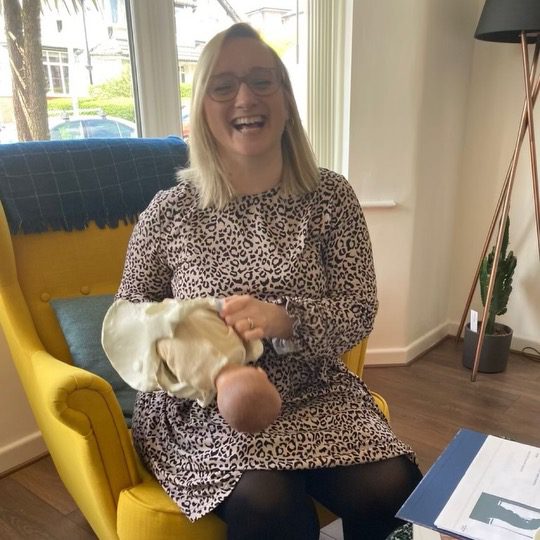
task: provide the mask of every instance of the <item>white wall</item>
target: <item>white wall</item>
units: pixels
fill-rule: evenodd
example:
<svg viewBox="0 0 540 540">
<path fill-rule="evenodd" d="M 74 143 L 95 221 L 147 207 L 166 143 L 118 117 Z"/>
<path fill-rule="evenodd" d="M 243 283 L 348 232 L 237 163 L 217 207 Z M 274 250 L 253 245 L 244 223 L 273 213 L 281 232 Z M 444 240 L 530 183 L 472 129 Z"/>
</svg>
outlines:
<svg viewBox="0 0 540 540">
<path fill-rule="evenodd" d="M 475 46 L 465 141 L 457 207 L 457 220 L 453 250 L 449 314 L 452 321 L 459 321 L 487 233 L 510 161 L 518 131 L 524 97 L 523 75 L 520 46 L 515 44 L 486 43 L 478 41 Z M 509 302 L 507 314 L 497 319 L 514 328 L 513 348 L 518 350 L 527 345 L 540 349 L 540 266 L 534 213 L 532 179 L 528 139 L 527 134 L 522 148 L 514 185 L 510 215 L 510 247 L 518 257 L 512 294 Z M 473 307 L 481 312 L 482 308 L 477 291 Z M 535 115 L 536 134 L 539 134 L 540 119 L 537 111 Z"/>
<path fill-rule="evenodd" d="M 380 308 L 369 346 L 367 363 L 401 363 L 411 359 L 447 333 L 448 299 L 455 206 L 466 118 L 467 100 L 474 43 L 473 34 L 479 7 L 469 0 L 388 0 L 384 2 L 356 0 L 354 4 L 349 165 L 349 178 L 362 201 L 395 200 L 398 205 L 392 209 L 365 209 L 372 239 L 378 281 Z"/>
<path fill-rule="evenodd" d="M 45 448 L 40 433 L 37 428 L 8 350 L 4 335 L 0 329 L 0 381 L 2 381 L 2 390 L 0 394 L 0 474 L 13 468 L 45 452 Z"/>
<path fill-rule="evenodd" d="M 395 209 L 365 209 L 372 238 L 379 289 L 380 308 L 368 350 L 367 364 L 387 364 L 408 362 L 444 336 L 457 330 L 481 251 L 511 157 L 524 98 L 520 46 L 479 42 L 472 37 L 484 2 L 465 0 L 389 0 L 382 2 L 355 0 L 353 24 L 349 178 L 362 201 L 396 200 Z M 528 143 L 526 138 L 517 172 L 511 208 L 511 247 L 519 258 L 508 313 L 499 319 L 514 328 L 513 349 L 534 346 L 540 350 L 540 269 L 535 225 Z M 481 311 L 478 290 L 472 306 Z"/>
</svg>

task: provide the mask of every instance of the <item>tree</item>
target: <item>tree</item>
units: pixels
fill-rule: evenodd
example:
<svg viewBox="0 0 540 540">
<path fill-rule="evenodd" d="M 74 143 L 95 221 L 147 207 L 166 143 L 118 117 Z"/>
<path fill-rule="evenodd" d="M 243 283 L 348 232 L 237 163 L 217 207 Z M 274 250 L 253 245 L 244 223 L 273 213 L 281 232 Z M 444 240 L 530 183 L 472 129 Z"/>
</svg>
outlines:
<svg viewBox="0 0 540 540">
<path fill-rule="evenodd" d="M 12 87 L 14 114 L 19 140 L 24 141 L 49 138 L 47 115 L 46 90 L 44 73 L 42 65 L 40 11 L 40 0 L 24 0 L 21 5 L 18 0 L 2 0 L 3 4 L 5 23 L 5 28 L 12 79 Z"/>
<path fill-rule="evenodd" d="M 41 26 L 41 16 L 42 0 L 2 0 L 2 5 L 5 23 L 5 29 L 11 73 L 14 115 L 19 140 L 24 141 L 49 139 L 49 134 L 47 113 L 46 84 L 42 61 Z M 71 7 L 76 12 L 84 7 L 84 0 L 71 0 Z M 91 0 L 94 7 L 99 10 L 98 0 Z M 51 9 L 51 2 L 43 0 L 43 4 Z M 69 10 L 68 1 L 64 0 L 63 5 Z M 54 7 L 58 9 L 58 0 L 54 0 Z"/>
<path fill-rule="evenodd" d="M 90 96 L 94 98 L 100 98 L 105 99 L 122 97 L 133 98 L 133 89 L 131 75 L 131 68 L 129 63 L 123 63 L 121 74 L 118 76 L 98 85 L 93 85 L 90 89 Z"/>
</svg>

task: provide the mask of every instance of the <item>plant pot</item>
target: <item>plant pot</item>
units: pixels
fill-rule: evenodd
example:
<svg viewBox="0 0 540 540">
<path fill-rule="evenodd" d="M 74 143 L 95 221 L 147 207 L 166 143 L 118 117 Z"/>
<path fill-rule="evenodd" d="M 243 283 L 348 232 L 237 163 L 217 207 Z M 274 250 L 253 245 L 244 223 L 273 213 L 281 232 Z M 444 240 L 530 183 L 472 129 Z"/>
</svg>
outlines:
<svg viewBox="0 0 540 540">
<path fill-rule="evenodd" d="M 496 334 L 485 334 L 480 359 L 478 371 L 485 373 L 495 373 L 504 371 L 506 369 L 512 338 L 512 329 L 506 325 L 495 323 Z M 463 365 L 469 369 L 473 369 L 474 361 L 478 340 L 478 332 L 471 332 L 469 323 L 465 326 L 463 357 Z"/>
</svg>

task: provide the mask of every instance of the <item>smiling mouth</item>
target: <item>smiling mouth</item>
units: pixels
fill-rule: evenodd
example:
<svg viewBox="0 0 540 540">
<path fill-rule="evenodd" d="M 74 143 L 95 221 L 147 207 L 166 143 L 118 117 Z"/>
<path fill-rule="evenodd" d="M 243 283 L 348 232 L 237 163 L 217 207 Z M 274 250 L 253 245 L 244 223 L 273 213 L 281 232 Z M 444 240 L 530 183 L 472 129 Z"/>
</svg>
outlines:
<svg viewBox="0 0 540 540">
<path fill-rule="evenodd" d="M 244 132 L 252 130 L 261 128 L 265 125 L 266 121 L 265 117 L 261 116 L 251 116 L 249 117 L 240 117 L 233 120 L 232 124 L 235 129 L 240 132 Z"/>
</svg>

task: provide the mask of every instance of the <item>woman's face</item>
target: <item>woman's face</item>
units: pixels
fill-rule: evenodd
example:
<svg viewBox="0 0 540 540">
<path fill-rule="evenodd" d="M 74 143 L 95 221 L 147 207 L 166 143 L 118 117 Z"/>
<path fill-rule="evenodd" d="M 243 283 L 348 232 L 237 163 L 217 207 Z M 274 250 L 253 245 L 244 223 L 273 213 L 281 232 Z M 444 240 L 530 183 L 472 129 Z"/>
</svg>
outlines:
<svg viewBox="0 0 540 540">
<path fill-rule="evenodd" d="M 276 91 L 269 95 L 258 95 L 245 82 L 241 82 L 236 95 L 225 101 L 216 101 L 207 93 L 204 99 L 204 110 L 209 128 L 217 143 L 221 156 L 236 161 L 242 157 L 277 158 L 281 159 L 281 138 L 288 116 L 283 88 L 280 82 Z M 209 83 L 208 88 L 226 95 L 230 92 L 230 87 L 237 83 L 235 77 L 248 77 L 253 86 L 263 88 L 269 82 L 264 78 L 258 79 L 258 73 L 273 73 L 279 76 L 273 57 L 267 48 L 257 40 L 252 38 L 231 38 L 225 42 L 219 55 Z M 274 72 L 264 71 L 270 69 Z"/>
</svg>

